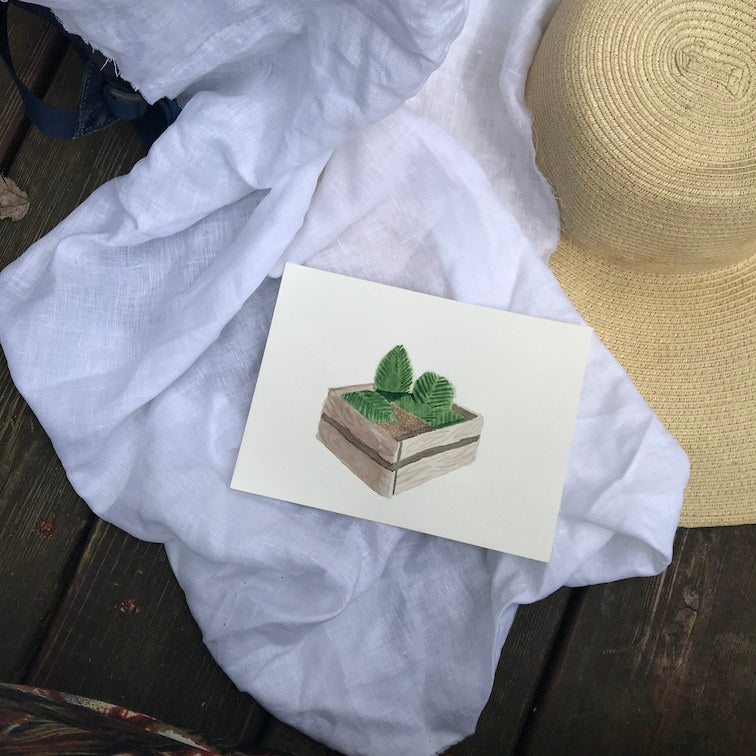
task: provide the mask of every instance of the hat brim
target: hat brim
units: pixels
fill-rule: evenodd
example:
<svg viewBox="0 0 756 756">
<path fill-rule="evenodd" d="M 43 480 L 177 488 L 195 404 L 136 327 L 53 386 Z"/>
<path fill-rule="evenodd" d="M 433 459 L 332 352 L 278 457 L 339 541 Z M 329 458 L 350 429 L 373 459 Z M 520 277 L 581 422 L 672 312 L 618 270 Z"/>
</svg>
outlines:
<svg viewBox="0 0 756 756">
<path fill-rule="evenodd" d="M 580 249 L 563 236 L 549 263 L 560 284 L 581 315 L 620 362 L 650 406 L 689 455 L 692 473 L 686 490 L 680 525 L 687 527 L 746 524 L 756 523 L 756 247 L 748 260 L 726 268 L 681 274 L 643 272 Z"/>
</svg>

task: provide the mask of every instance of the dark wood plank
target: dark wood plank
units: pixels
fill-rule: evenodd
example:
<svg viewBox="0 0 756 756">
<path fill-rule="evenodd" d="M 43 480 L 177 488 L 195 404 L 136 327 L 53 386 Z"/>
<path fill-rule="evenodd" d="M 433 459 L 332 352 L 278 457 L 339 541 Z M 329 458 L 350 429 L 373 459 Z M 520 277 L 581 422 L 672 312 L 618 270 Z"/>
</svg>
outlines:
<svg viewBox="0 0 756 756">
<path fill-rule="evenodd" d="M 754 568 L 756 557 L 756 527 L 681 530 L 676 538 L 674 562 L 664 574 L 654 579 L 630 580 L 585 589 L 577 617 L 555 659 L 549 683 L 525 731 L 520 750 L 526 754 L 573 754 L 577 753 L 742 754 L 755 752 L 753 693 L 756 674 Z"/>
<path fill-rule="evenodd" d="M 23 82 L 38 96 L 43 96 L 64 54 L 67 44 L 65 38 L 40 19 L 12 5 L 9 9 L 9 42 L 17 71 Z M 6 171 L 29 125 L 28 120 L 25 116 L 23 104 L 4 65 L 0 63 L 0 173 Z"/>
<path fill-rule="evenodd" d="M 535 694 L 550 656 L 552 647 L 570 599 L 571 589 L 563 588 L 545 599 L 534 604 L 520 607 L 504 645 L 496 673 L 491 695 L 479 719 L 475 733 L 447 751 L 450 756 L 476 756 L 488 754 L 504 755 L 513 752 L 531 708 Z"/>
<path fill-rule="evenodd" d="M 70 575 L 86 534 L 94 518 L 72 489 L 46 435 L 39 426 L 33 414 L 12 385 L 4 359 L 0 359 L 0 509 L 0 616 L 3 622 L 0 637 L 0 680 L 14 682 L 21 680 Z"/>
<path fill-rule="evenodd" d="M 334 750 L 314 740 L 303 733 L 272 717 L 256 747 L 264 750 L 268 749 L 287 754 L 293 754 L 297 756 L 341 756 L 340 752 Z"/>
<path fill-rule="evenodd" d="M 25 683 L 78 694 L 121 705 L 226 744 L 254 741 L 268 715 L 251 697 L 238 691 L 212 658 L 189 611 L 161 545 L 138 541 L 111 525 L 97 521 L 73 579 L 39 655 Z"/>
<path fill-rule="evenodd" d="M 13 682 L 22 679 L 84 545 L 83 539 L 95 518 L 71 488 L 48 439 L 12 383 L 4 358 L 0 363 L 0 538 L 4 548 L 0 550 L 0 615 L 4 626 L 0 638 L 0 679 Z M 0 267 L 4 267 L 65 216 L 100 183 L 127 170 L 142 155 L 142 147 L 125 124 L 77 142 L 55 142 L 31 128 L 10 167 L 9 175 L 28 191 L 32 204 L 28 215 L 19 222 L 0 221 Z M 76 98 L 79 89 L 81 64 L 70 51 L 52 82 L 50 101 L 58 105 Z"/>
</svg>

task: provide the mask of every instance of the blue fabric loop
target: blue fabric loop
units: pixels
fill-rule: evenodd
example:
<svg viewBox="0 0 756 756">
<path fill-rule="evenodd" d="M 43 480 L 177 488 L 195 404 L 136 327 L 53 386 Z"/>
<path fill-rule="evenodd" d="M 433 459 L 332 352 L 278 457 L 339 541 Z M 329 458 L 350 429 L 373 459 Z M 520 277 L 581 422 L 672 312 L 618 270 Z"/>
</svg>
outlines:
<svg viewBox="0 0 756 756">
<path fill-rule="evenodd" d="M 63 109 L 46 103 L 32 92 L 20 79 L 13 63 L 8 38 L 8 4 L 0 1 L 0 54 L 23 101 L 29 118 L 42 131 L 52 138 L 75 138 L 101 129 L 120 119 L 131 122 L 145 147 L 149 148 L 154 141 L 176 118 L 180 110 L 175 101 L 164 98 L 151 106 L 130 85 L 116 76 L 113 64 L 79 37 L 66 32 L 49 9 L 28 3 L 15 1 L 16 5 L 50 23 L 68 38 L 85 64 L 79 101 L 76 109 Z"/>
</svg>

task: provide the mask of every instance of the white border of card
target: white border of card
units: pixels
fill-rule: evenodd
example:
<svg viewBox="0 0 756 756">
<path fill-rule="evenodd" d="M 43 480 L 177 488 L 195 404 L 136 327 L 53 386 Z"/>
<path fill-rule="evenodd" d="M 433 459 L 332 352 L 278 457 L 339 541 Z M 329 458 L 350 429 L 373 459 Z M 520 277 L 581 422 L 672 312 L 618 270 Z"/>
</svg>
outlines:
<svg viewBox="0 0 756 756">
<path fill-rule="evenodd" d="M 592 330 L 589 328 L 468 304 L 287 263 L 282 278 L 274 314 L 231 484 L 233 489 L 417 531 L 542 561 L 549 561 Z M 413 416 L 397 431 L 399 420 L 408 418 L 398 406 L 414 409 L 418 396 L 429 405 L 443 405 L 452 414 Z M 414 386 L 409 388 L 407 366 L 392 364 L 400 344 L 410 359 Z M 438 378 L 416 380 L 424 373 L 448 378 L 454 388 L 454 398 Z M 407 390 L 409 398 L 399 399 L 385 388 Z M 376 382 L 376 366 L 385 355 L 388 360 Z M 368 406 L 361 397 L 345 396 L 348 392 L 368 392 Z M 396 412 L 386 414 L 381 392 Z M 374 398 L 380 414 L 371 415 Z"/>
</svg>

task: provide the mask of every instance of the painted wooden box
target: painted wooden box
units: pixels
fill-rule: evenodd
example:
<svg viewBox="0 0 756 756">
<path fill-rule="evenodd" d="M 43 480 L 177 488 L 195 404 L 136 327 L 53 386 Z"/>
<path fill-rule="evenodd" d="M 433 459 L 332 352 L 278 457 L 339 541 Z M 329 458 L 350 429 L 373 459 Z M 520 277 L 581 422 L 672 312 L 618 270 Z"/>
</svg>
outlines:
<svg viewBox="0 0 756 756">
<path fill-rule="evenodd" d="M 437 429 L 395 406 L 397 422 L 380 424 L 368 420 L 340 396 L 348 392 L 374 389 L 374 384 L 361 384 L 330 389 L 324 403 L 318 429 L 317 438 L 348 468 L 374 491 L 388 498 L 471 463 L 475 460 L 483 423 L 481 416 L 455 404 L 452 408 L 465 417 L 465 421 Z"/>
</svg>

